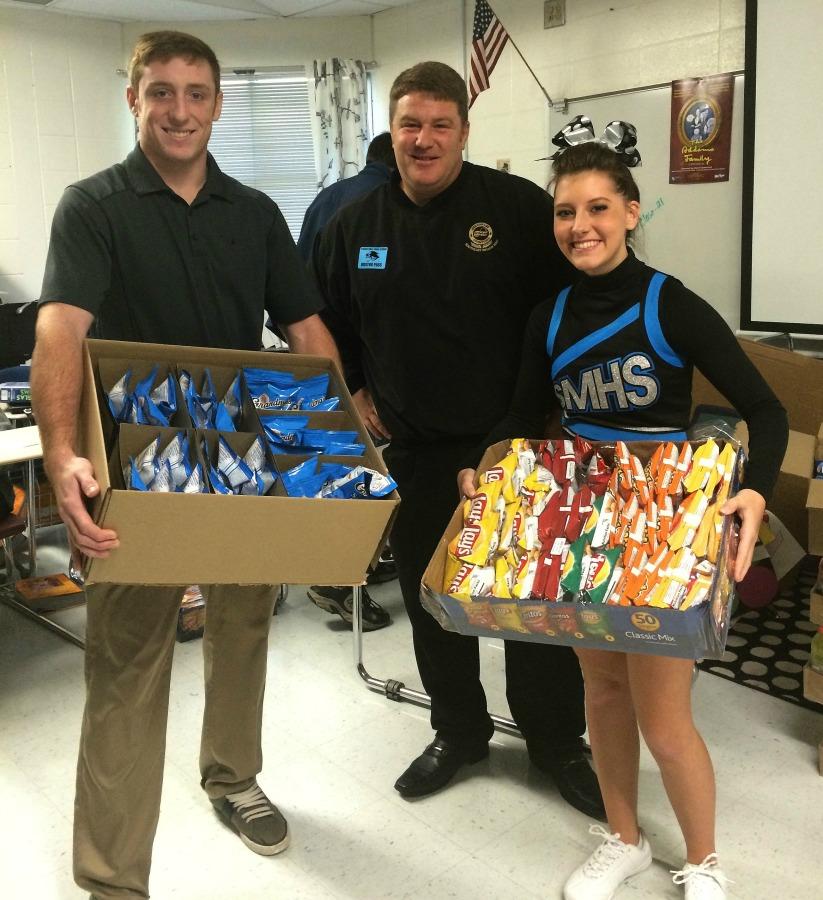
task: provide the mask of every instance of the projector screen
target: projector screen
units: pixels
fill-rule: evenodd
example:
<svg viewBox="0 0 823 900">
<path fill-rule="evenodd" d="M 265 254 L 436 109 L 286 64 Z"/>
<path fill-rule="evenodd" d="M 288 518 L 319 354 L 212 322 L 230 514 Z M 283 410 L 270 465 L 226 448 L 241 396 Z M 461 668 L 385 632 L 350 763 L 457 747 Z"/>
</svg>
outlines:
<svg viewBox="0 0 823 900">
<path fill-rule="evenodd" d="M 746 15 L 745 124 L 741 290 L 741 328 L 750 330 L 823 334 L 823 208 L 820 183 L 823 176 L 823 111 L 820 100 L 823 83 L 823 3 L 818 0 L 747 0 Z"/>
</svg>

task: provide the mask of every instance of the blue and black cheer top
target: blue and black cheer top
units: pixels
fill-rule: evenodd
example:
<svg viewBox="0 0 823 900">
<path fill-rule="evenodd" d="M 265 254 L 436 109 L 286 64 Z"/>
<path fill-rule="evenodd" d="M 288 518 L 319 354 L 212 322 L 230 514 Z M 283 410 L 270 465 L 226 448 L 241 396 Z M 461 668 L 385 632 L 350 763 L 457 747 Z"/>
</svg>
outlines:
<svg viewBox="0 0 823 900">
<path fill-rule="evenodd" d="M 714 309 L 675 278 L 650 268 L 629 251 L 628 258 L 607 275 L 591 276 L 580 273 L 577 282 L 535 308 L 526 328 L 520 371 L 509 413 L 488 435 L 484 445 L 509 437 L 541 435 L 546 416 L 559 404 L 564 430 L 594 440 L 684 440 L 690 417 L 692 373 L 695 366 L 747 421 L 750 437 L 750 457 L 745 484 L 768 499 L 776 481 L 787 438 L 786 414 L 777 398 L 742 349 L 726 323 Z"/>
</svg>

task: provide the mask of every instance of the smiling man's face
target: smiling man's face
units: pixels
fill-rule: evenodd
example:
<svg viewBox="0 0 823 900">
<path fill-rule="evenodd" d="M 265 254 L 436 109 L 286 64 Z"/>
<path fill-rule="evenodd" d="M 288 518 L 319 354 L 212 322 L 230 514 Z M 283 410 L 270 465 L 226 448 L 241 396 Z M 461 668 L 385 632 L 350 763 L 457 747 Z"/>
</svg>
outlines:
<svg viewBox="0 0 823 900">
<path fill-rule="evenodd" d="M 427 93 L 413 92 L 403 96 L 397 101 L 391 125 L 391 133 L 395 156 L 404 191 L 415 204 L 423 205 L 447 188 L 458 177 L 462 164 L 462 152 L 468 136 L 469 124 L 461 120 L 457 104 L 450 100 L 440 100 Z"/>
<path fill-rule="evenodd" d="M 127 101 L 138 122 L 140 148 L 159 171 L 170 167 L 181 168 L 200 163 L 205 156 L 213 122 L 219 118 L 222 105 L 222 93 L 216 91 L 212 69 L 205 60 L 174 57 L 167 60 L 154 60 L 144 68 L 136 93 L 132 87 L 127 88 Z"/>
</svg>

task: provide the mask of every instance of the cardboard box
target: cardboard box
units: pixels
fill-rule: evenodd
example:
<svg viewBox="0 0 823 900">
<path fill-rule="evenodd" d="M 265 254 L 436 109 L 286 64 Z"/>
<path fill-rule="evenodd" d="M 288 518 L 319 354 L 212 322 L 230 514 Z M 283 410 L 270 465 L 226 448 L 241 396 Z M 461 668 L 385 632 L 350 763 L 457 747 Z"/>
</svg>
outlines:
<svg viewBox="0 0 823 900">
<path fill-rule="evenodd" d="M 807 434 L 815 435 L 823 419 L 823 392 L 819 389 L 823 381 L 823 360 L 745 339 L 738 339 L 741 347 L 771 387 L 787 411 L 790 429 Z M 704 404 L 729 407 L 729 402 L 695 369 L 692 390 L 694 407 Z"/>
<path fill-rule="evenodd" d="M 805 550 L 809 550 L 809 520 L 807 510 L 807 502 L 813 466 L 815 439 L 812 435 L 800 433 L 793 430 L 789 432 L 789 440 L 777 483 L 768 506 L 780 519 Z"/>
<path fill-rule="evenodd" d="M 819 625 L 823 625 L 823 585 L 818 584 L 812 590 L 810 597 L 810 621 L 815 624 Z"/>
<path fill-rule="evenodd" d="M 710 599 L 698 607 L 684 611 L 646 607 L 625 607 L 599 604 L 585 605 L 567 602 L 517 601 L 521 616 L 528 615 L 527 608 L 539 606 L 548 618 L 547 631 L 538 634 L 480 627 L 470 622 L 460 601 L 442 592 L 448 545 L 463 526 L 462 503 L 455 511 L 424 574 L 421 589 L 421 602 L 446 630 L 456 631 L 462 634 L 631 652 L 641 652 L 684 658 L 721 658 L 730 622 L 731 602 L 734 584 L 729 574 L 728 560 L 733 533 L 730 518 L 725 523 Z M 487 450 L 478 468 L 479 474 L 494 465 L 504 457 L 510 445 L 510 441 L 501 441 Z M 651 445 L 628 444 L 639 455 Z M 734 479 L 731 491 L 737 489 Z"/>
<path fill-rule="evenodd" d="M 804 668 L 804 697 L 809 700 L 823 705 L 823 674 L 812 669 L 808 662 Z"/>
<path fill-rule="evenodd" d="M 745 339 L 739 339 L 740 345 L 775 393 L 786 410 L 791 431 L 789 443 L 779 479 L 769 506 L 803 547 L 813 554 L 823 554 L 823 485 L 810 484 L 815 452 L 815 434 L 823 442 L 823 389 L 823 360 Z M 731 404 L 695 369 L 692 387 L 692 410 L 702 405 L 727 407 Z"/>
<path fill-rule="evenodd" d="M 360 420 L 340 373 L 329 359 L 300 355 L 91 340 L 85 341 L 83 389 L 78 430 L 81 454 L 90 459 L 102 489 L 91 510 L 100 527 L 115 529 L 122 545 L 105 559 L 86 560 L 85 575 L 88 583 L 158 584 L 231 583 L 247 584 L 310 583 L 324 585 L 353 585 L 363 583 L 369 563 L 376 561 L 388 535 L 399 500 L 396 492 L 382 500 L 361 500 L 148 493 L 123 490 L 108 463 L 116 450 L 116 432 L 103 393 L 100 373 L 158 362 L 172 369 L 201 366 L 239 369 L 248 366 L 292 371 L 299 379 L 326 372 L 330 377 L 330 392 L 340 397 L 342 413 L 326 413 L 354 426 L 367 449 L 364 456 L 346 458 L 350 465 L 362 464 L 385 473 L 385 467 Z M 156 429 L 146 428 L 149 443 Z"/>
<path fill-rule="evenodd" d="M 815 485 L 816 480 L 823 487 L 823 480 L 812 479 L 816 442 L 816 437 L 790 429 L 787 447 L 774 490 L 767 509 L 775 514 L 804 549 L 815 555 L 823 554 L 823 549 L 811 549 L 811 529 L 813 523 L 815 535 L 814 544 L 819 547 L 823 542 L 823 488 Z M 748 433 L 745 423 L 740 422 L 735 431 L 735 438 L 740 441 L 744 448 L 748 449 Z"/>
<path fill-rule="evenodd" d="M 823 556 L 823 478 L 818 475 L 817 468 L 823 457 L 823 423 L 818 430 L 814 454 L 814 477 L 810 480 L 806 502 L 808 521 L 808 552 L 813 555 Z"/>
</svg>

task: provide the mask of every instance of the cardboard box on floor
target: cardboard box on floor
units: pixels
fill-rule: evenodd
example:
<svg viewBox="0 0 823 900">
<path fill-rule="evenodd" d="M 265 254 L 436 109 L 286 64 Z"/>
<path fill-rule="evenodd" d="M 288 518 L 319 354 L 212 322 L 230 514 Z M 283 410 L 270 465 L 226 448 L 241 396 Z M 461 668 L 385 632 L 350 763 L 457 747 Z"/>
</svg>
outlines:
<svg viewBox="0 0 823 900">
<path fill-rule="evenodd" d="M 772 347 L 746 339 L 739 339 L 740 345 L 775 393 L 787 412 L 790 429 L 810 435 L 816 435 L 823 418 L 823 361 L 794 352 Z M 692 388 L 693 408 L 700 405 L 730 406 L 729 402 L 699 373 L 695 370 Z"/>
<path fill-rule="evenodd" d="M 549 627 L 542 633 L 526 633 L 480 627 L 470 622 L 460 601 L 443 592 L 448 544 L 463 528 L 463 508 L 459 503 L 423 576 L 420 595 L 423 605 L 445 628 L 463 634 L 609 650 L 646 653 L 682 658 L 721 658 L 729 627 L 731 602 L 734 587 L 728 562 L 733 537 L 730 523 L 724 526 L 710 597 L 704 604 L 684 611 L 647 607 L 629 607 L 601 604 L 581 604 L 570 602 L 522 601 L 523 606 L 536 603 L 545 604 Z M 487 449 L 477 469 L 480 474 L 504 458 L 510 446 L 510 441 L 500 441 Z M 649 445 L 628 444 L 645 461 Z M 736 489 L 736 478 L 731 486 Z"/>
<path fill-rule="evenodd" d="M 823 625 L 823 583 L 819 582 L 812 588 L 810 595 L 810 621 L 819 626 Z"/>
<path fill-rule="evenodd" d="M 740 345 L 775 393 L 787 412 L 790 431 L 789 442 L 776 486 L 768 507 L 775 513 L 805 550 L 813 554 L 823 554 L 823 479 L 817 484 L 811 479 L 815 451 L 816 435 L 823 436 L 823 360 L 739 338 Z M 699 373 L 695 370 L 692 391 L 692 409 L 702 405 L 727 407 L 731 404 Z M 737 435 L 747 447 L 747 432 L 742 425 Z"/>
<path fill-rule="evenodd" d="M 815 477 L 810 480 L 806 502 L 808 518 L 808 544 L 807 548 L 810 554 L 814 555 L 823 556 L 823 478 Z M 815 465 L 823 459 L 823 424 L 821 424 L 817 434 L 816 447 L 814 454 Z M 823 392 L 818 385 L 818 394 Z"/>
<path fill-rule="evenodd" d="M 813 435 L 790 430 L 788 444 L 774 491 L 767 508 L 775 514 L 806 551 L 813 555 L 823 555 L 823 479 L 812 479 L 817 440 Z M 740 422 L 735 431 L 735 436 L 748 450 L 748 431 L 744 422 Z"/>
<path fill-rule="evenodd" d="M 823 705 L 823 674 L 811 668 L 811 665 L 807 663 L 804 669 L 804 698 Z"/>
<path fill-rule="evenodd" d="M 139 492 L 119 488 L 116 468 L 108 463 L 114 453 L 120 461 L 100 380 L 100 361 L 108 372 L 110 360 L 122 365 L 123 373 L 132 362 L 155 361 L 170 367 L 207 366 L 238 368 L 249 366 L 292 371 L 299 379 L 326 372 L 330 377 L 330 393 L 341 397 L 341 422 L 354 423 L 367 450 L 363 457 L 350 459 L 350 464 L 362 464 L 385 473 L 386 468 L 364 428 L 338 369 L 327 359 L 312 356 L 106 341 L 86 340 L 84 356 L 84 380 L 78 432 L 82 454 L 91 460 L 102 491 L 92 507 L 97 524 L 117 531 L 121 546 L 106 559 L 87 560 L 85 575 L 88 583 L 156 584 L 202 584 L 225 583 L 251 584 L 306 583 L 326 585 L 354 585 L 363 583 L 368 566 L 377 559 L 387 537 L 399 500 L 397 493 L 380 500 L 353 500 Z"/>
</svg>

